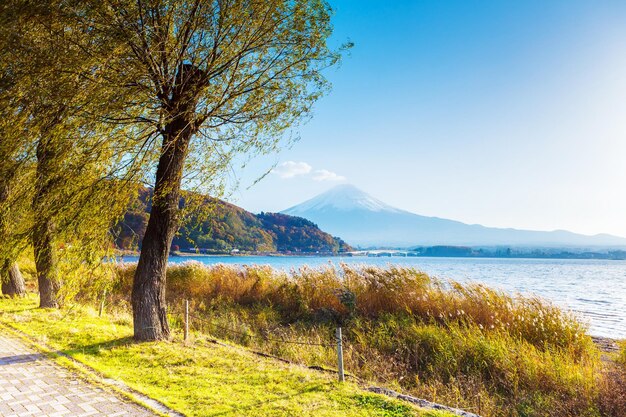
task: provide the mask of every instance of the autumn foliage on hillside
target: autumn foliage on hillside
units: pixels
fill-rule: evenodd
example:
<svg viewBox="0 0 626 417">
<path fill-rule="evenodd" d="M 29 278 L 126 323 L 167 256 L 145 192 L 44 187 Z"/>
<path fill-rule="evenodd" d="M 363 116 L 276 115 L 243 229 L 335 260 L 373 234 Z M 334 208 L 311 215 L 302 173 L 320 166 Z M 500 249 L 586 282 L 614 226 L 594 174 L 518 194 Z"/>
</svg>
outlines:
<svg viewBox="0 0 626 417">
<path fill-rule="evenodd" d="M 205 197 L 205 209 L 195 211 L 180 229 L 173 241 L 172 247 L 180 249 L 213 253 L 228 252 L 235 249 L 246 252 L 336 253 L 351 250 L 350 246 L 340 239 L 320 230 L 316 224 L 303 218 L 277 213 L 261 213 L 257 215 L 224 201 Z M 136 249 L 145 232 L 151 206 L 151 191 L 143 188 L 138 198 L 127 211 L 122 221 L 114 229 L 117 247 L 121 249 Z"/>
</svg>

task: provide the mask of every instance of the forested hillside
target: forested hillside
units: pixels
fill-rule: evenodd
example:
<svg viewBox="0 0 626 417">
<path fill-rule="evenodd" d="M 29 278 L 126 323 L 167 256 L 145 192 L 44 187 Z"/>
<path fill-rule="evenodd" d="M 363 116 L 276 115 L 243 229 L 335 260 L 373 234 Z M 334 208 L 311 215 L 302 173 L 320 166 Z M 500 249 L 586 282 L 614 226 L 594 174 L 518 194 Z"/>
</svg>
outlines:
<svg viewBox="0 0 626 417">
<path fill-rule="evenodd" d="M 303 218 L 277 213 L 261 213 L 256 215 L 227 202 L 206 197 L 207 210 L 202 210 L 202 214 L 192 215 L 178 232 L 172 244 L 174 250 L 222 253 L 238 250 L 244 252 L 270 252 L 335 253 L 352 249 L 345 242 L 322 231 L 313 223 Z M 114 229 L 117 247 L 121 249 L 139 249 L 147 225 L 151 204 L 151 190 L 143 189 L 138 198 L 126 213 L 123 220 Z"/>
</svg>

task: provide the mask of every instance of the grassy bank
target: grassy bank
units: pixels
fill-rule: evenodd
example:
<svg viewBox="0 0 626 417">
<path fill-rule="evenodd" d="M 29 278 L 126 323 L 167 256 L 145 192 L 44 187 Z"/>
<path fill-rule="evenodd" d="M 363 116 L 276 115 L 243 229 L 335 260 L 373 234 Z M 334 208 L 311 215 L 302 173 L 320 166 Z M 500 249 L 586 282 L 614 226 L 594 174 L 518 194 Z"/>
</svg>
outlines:
<svg viewBox="0 0 626 417">
<path fill-rule="evenodd" d="M 482 286 L 439 281 L 411 268 L 350 267 L 313 269 L 304 268 L 286 273 L 267 267 L 206 266 L 191 262 L 168 268 L 168 300 L 171 323 L 179 337 L 182 321 L 183 300 L 190 299 L 192 344 L 183 348 L 176 344 L 144 345 L 146 356 L 139 356 L 140 347 L 127 343 L 131 325 L 129 298 L 134 265 L 120 266 L 108 289 L 106 320 L 96 319 L 82 305 L 98 306 L 97 289 L 86 287 L 78 295 L 79 305 L 68 312 L 42 312 L 21 308 L 19 313 L 3 314 L 4 320 L 15 320 L 20 329 L 40 337 L 47 337 L 50 343 L 152 395 L 165 397 L 173 405 L 191 409 L 224 396 L 223 385 L 232 385 L 244 404 L 252 404 L 256 390 L 275 398 L 278 392 L 300 392 L 290 381 L 284 386 L 254 374 L 265 370 L 240 371 L 254 383 L 237 388 L 230 374 L 240 372 L 238 364 L 225 365 L 224 376 L 216 376 L 197 389 L 198 398 L 186 399 L 189 389 L 171 393 L 168 384 L 180 384 L 184 373 L 212 375 L 212 370 L 202 368 L 214 360 L 196 353 L 220 351 L 209 339 L 216 338 L 305 365 L 336 368 L 333 334 L 337 325 L 343 327 L 345 368 L 367 384 L 373 383 L 490 417 L 519 416 L 552 416 L 623 417 L 626 404 L 626 347 L 618 354 L 603 357 L 586 332 L 586 328 L 572 316 L 538 297 L 511 296 Z M 311 415 L 332 415 L 333 407 L 356 407 L 351 415 L 378 415 L 381 399 L 363 399 L 357 394 L 345 394 L 345 388 L 333 386 L 319 397 L 310 392 L 311 403 L 320 404 Z M 319 378 L 332 384 L 333 376 L 320 374 Z M 266 415 L 274 415 L 277 410 L 260 408 Z M 236 411 L 236 401 L 222 406 Z M 167 364 L 164 371 L 155 370 L 161 362 Z M 287 408 L 290 412 L 307 415 L 305 411 Z M 238 359 L 246 369 L 247 359 Z M 165 356 L 177 358 L 173 364 Z M 383 410 L 396 407 L 383 405 Z"/>
<path fill-rule="evenodd" d="M 416 270 L 401 268 L 350 267 L 313 269 L 305 268 L 287 273 L 261 267 L 205 266 L 195 263 L 171 266 L 168 275 L 168 291 L 174 325 L 179 324 L 183 298 L 191 299 L 192 325 L 197 330 L 303 364 L 335 367 L 335 354 L 332 347 L 280 343 L 280 340 L 295 340 L 317 344 L 332 343 L 333 328 L 341 324 L 345 337 L 345 363 L 348 371 L 362 378 L 434 401 L 465 409 L 486 416 L 623 416 L 602 406 L 613 399 L 613 389 L 623 379 L 608 376 L 599 352 L 576 319 L 547 302 L 533 297 L 513 297 L 482 286 L 439 282 Z M 113 289 L 114 305 L 126 310 L 133 265 L 119 268 L 119 281 Z"/>
<path fill-rule="evenodd" d="M 122 381 L 132 388 L 158 400 L 170 407 L 189 416 L 209 416 L 213 415 L 236 416 L 317 416 L 444 417 L 450 415 L 442 412 L 424 412 L 410 405 L 363 391 L 354 383 L 336 384 L 334 376 L 255 355 L 244 349 L 211 343 L 208 338 L 198 334 L 193 343 L 183 344 L 178 331 L 171 342 L 134 344 L 131 340 L 132 329 L 129 316 L 125 313 L 99 318 L 93 309 L 78 305 L 58 311 L 36 309 L 37 301 L 33 296 L 25 299 L 0 299 L 0 321 L 29 335 L 57 350 L 61 351 L 94 368 L 106 376 Z"/>
</svg>

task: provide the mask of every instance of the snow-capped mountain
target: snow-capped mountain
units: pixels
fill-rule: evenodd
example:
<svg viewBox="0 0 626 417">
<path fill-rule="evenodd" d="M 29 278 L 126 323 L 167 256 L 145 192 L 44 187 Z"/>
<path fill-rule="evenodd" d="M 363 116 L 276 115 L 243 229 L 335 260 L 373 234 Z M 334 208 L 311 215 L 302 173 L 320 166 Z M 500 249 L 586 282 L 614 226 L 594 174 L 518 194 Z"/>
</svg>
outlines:
<svg viewBox="0 0 626 417">
<path fill-rule="evenodd" d="M 302 217 L 317 223 L 320 228 L 343 239 L 350 244 L 365 247 L 375 247 L 388 246 L 399 247 L 443 245 L 490 246 L 508 245 L 515 246 L 569 247 L 626 247 L 626 239 L 606 234 L 588 236 L 560 230 L 547 232 L 497 228 L 491 228 L 479 225 L 471 225 L 456 221 L 433 217 L 423 216 L 393 207 L 373 197 L 351 185 L 339 185 L 301 204 L 282 211 L 286 214 Z"/>
<path fill-rule="evenodd" d="M 344 184 L 335 186 L 335 187 L 319 195 L 296 206 L 284 211 L 284 213 L 293 212 L 295 216 L 298 213 L 305 213 L 318 211 L 333 210 L 343 211 L 362 210 L 376 212 L 380 212 L 401 213 L 402 211 L 391 206 L 369 195 L 352 185 Z"/>
</svg>

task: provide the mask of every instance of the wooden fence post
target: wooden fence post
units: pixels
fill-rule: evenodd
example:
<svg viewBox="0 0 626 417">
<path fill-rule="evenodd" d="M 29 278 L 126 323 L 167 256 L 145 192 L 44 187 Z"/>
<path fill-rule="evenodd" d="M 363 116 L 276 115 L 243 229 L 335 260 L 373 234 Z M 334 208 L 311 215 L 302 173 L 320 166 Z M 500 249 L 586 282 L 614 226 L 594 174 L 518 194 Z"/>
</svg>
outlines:
<svg viewBox="0 0 626 417">
<path fill-rule="evenodd" d="M 99 317 L 101 317 L 102 316 L 105 305 L 107 290 L 106 292 L 106 288 L 103 292 L 102 298 L 101 301 L 99 308 Z"/>
<path fill-rule="evenodd" d="M 336 328 L 337 351 L 338 361 L 338 378 L 339 382 L 344 382 L 345 377 L 344 376 L 343 352 L 342 339 L 342 334 L 341 327 Z"/>
<path fill-rule="evenodd" d="M 186 341 L 188 340 L 189 330 L 189 302 L 186 298 L 184 303 L 185 307 L 184 322 L 184 340 Z"/>
</svg>

